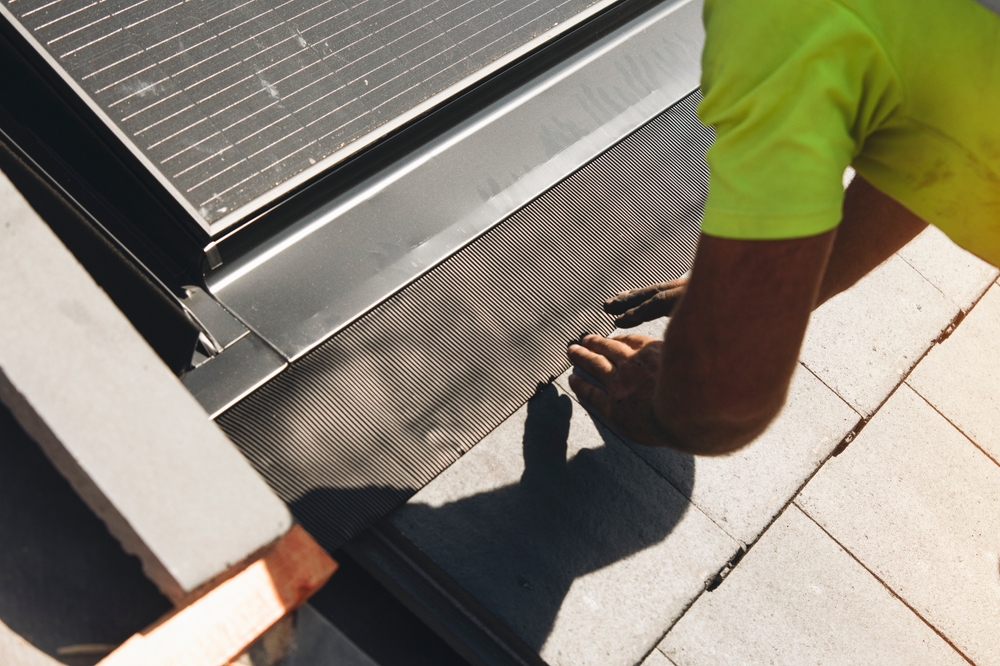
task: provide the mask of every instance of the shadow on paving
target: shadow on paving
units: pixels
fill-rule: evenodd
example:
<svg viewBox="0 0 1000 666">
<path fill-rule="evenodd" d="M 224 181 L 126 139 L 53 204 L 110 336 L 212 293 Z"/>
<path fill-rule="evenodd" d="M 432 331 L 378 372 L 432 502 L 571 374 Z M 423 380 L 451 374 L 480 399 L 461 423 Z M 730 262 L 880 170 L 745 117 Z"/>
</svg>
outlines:
<svg viewBox="0 0 1000 666">
<path fill-rule="evenodd" d="M 172 608 L 170 603 L 143 574 L 138 559 L 127 554 L 49 461 L 37 444 L 24 432 L 6 407 L 0 404 L 0 620 L 40 650 L 72 666 L 94 663 L 103 655 L 57 656 L 57 648 L 85 644 L 119 644 Z"/>
<path fill-rule="evenodd" d="M 683 516 L 689 503 L 603 426 L 596 424 L 603 442 L 590 442 L 594 448 L 571 449 L 570 428 L 574 409 L 583 409 L 550 385 L 544 385 L 529 402 L 521 447 L 525 468 L 519 482 L 455 500 L 437 508 L 412 502 L 397 514 L 396 526 L 442 569 L 506 624 L 530 647 L 540 652 L 571 587 L 578 578 L 607 567 L 664 540 Z M 312 491 L 292 506 L 295 513 L 315 502 L 350 502 L 349 495 L 370 489 L 344 490 L 326 488 Z M 693 484 L 693 462 L 680 459 L 677 466 L 691 477 L 680 480 L 689 489 Z M 492 440 L 498 431 L 483 443 L 498 452 L 504 443 Z M 455 478 L 445 476 L 434 482 L 453 483 Z M 465 467 L 465 474 L 478 471 Z M 515 441 L 509 453 L 517 451 Z"/>
</svg>

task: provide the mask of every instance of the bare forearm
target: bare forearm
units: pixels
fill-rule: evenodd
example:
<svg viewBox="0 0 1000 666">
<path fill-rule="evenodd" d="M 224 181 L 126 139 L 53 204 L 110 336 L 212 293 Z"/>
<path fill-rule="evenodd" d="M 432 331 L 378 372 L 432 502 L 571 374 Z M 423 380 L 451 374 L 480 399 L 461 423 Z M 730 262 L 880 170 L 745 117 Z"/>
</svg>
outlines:
<svg viewBox="0 0 1000 666">
<path fill-rule="evenodd" d="M 780 259 L 770 264 L 779 272 L 788 268 L 788 275 L 768 275 L 768 266 L 743 267 L 748 273 L 740 279 L 731 276 L 723 294 L 699 287 L 694 276 L 673 316 L 664 346 L 656 398 L 657 415 L 670 445 L 693 453 L 716 454 L 734 450 L 756 438 L 781 409 L 807 324 L 801 315 L 847 289 L 905 245 L 924 229 L 927 223 L 858 176 L 846 192 L 843 221 L 836 231 L 824 236 L 832 245 L 814 300 L 809 304 L 807 290 L 794 288 L 795 273 Z M 718 306 L 728 302 L 734 309 L 726 315 Z M 787 293 L 778 293 L 772 285 L 783 284 Z M 769 307 L 778 308 L 765 317 L 758 316 Z M 725 285 L 725 281 L 713 280 L 715 285 Z"/>
<path fill-rule="evenodd" d="M 604 385 L 602 389 L 573 374 L 570 382 L 577 394 L 624 434 L 641 443 L 669 447 L 700 455 L 720 455 L 736 450 L 758 436 L 782 408 L 810 314 L 817 305 L 849 287 L 899 249 L 927 225 L 860 178 L 847 192 L 842 225 L 836 230 L 813 237 L 776 241 L 741 241 L 702 236 L 690 278 L 617 295 L 604 305 L 625 326 L 665 315 L 673 316 L 664 341 L 631 335 L 611 340 L 592 335 L 567 350 L 571 363 L 588 371 Z"/>
<path fill-rule="evenodd" d="M 839 227 L 817 300 L 816 307 L 850 287 L 872 270 L 881 264 L 926 228 L 928 224 L 890 197 L 877 190 L 863 178 L 859 176 L 852 181 L 845 194 L 843 221 Z"/>
<path fill-rule="evenodd" d="M 654 404 L 667 446 L 703 455 L 722 455 L 743 446 L 762 432 L 782 407 L 834 234 L 830 232 L 817 237 L 784 241 L 734 241 L 703 236 L 689 286 L 673 317 L 664 344 Z"/>
</svg>

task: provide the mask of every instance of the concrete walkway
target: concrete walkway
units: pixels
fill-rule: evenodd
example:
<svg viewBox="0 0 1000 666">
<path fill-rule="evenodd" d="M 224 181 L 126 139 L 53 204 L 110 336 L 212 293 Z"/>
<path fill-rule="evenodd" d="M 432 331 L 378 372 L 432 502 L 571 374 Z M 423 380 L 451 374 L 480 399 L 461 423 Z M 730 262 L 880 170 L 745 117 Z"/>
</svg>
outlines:
<svg viewBox="0 0 1000 666">
<path fill-rule="evenodd" d="M 700 596 L 661 641 L 645 664 L 804 664 L 808 663 L 929 664 L 1000 664 L 1000 330 L 1000 287 L 993 283 L 998 271 L 956 248 L 936 230 L 928 230 L 862 284 L 816 313 L 802 363 L 866 420 L 847 447 L 830 457 L 794 497 L 717 590 Z"/>
<path fill-rule="evenodd" d="M 769 430 L 747 449 L 725 459 L 701 459 L 635 445 L 602 428 L 571 396 L 562 377 L 550 393 L 537 396 L 394 515 L 392 523 L 552 665 L 687 666 L 726 664 L 1000 664 L 1000 341 L 1000 291 L 998 271 L 961 250 L 931 228 L 859 284 L 815 312 L 785 410 Z M 645 326 L 652 335 L 662 332 L 663 321 Z"/>
</svg>

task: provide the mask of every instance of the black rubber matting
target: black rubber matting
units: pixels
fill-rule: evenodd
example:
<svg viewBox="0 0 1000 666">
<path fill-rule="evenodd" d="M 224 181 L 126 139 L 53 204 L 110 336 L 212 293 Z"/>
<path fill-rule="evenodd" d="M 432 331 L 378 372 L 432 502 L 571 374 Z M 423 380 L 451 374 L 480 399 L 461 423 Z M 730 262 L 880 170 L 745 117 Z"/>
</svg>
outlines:
<svg viewBox="0 0 1000 666">
<path fill-rule="evenodd" d="M 259 198 L 291 178 L 455 84 L 593 5 L 595 0 L 235 0 L 4 0 L 3 6 L 101 110 L 140 154 L 197 216 L 210 223 Z"/>
<path fill-rule="evenodd" d="M 700 97 L 697 92 L 666 111 L 343 331 L 291 365 L 288 369 L 216 419 L 292 509 L 297 519 L 329 550 L 337 547 L 409 498 L 522 405 L 540 383 L 567 370 L 566 345 L 583 332 L 607 334 L 613 329 L 611 318 L 600 310 L 603 299 L 620 290 L 678 277 L 690 267 L 709 180 L 704 156 L 714 136 L 694 114 Z"/>
</svg>

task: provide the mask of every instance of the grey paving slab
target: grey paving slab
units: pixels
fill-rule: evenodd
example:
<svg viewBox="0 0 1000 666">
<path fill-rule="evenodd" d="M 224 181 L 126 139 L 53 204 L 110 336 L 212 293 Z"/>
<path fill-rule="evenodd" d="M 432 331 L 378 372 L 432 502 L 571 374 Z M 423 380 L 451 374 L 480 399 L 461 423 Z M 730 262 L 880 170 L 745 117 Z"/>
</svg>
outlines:
<svg viewBox="0 0 1000 666">
<path fill-rule="evenodd" d="M 175 600 L 280 536 L 292 525 L 288 510 L 120 312 L 4 176 L 0 177 L 0 313 L 0 398 L 127 550 L 140 556 L 147 576 Z"/>
<path fill-rule="evenodd" d="M 673 662 L 671 661 L 658 650 L 655 650 L 648 655 L 646 659 L 642 662 L 641 666 L 674 666 Z"/>
<path fill-rule="evenodd" d="M 901 598 L 979 666 L 1000 665 L 1000 468 L 907 386 L 903 384 L 844 452 L 829 461 L 802 491 L 795 502 Z"/>
<path fill-rule="evenodd" d="M 550 385 L 417 495 L 391 518 L 394 526 L 553 666 L 632 666 L 640 662 L 690 602 L 735 553 L 739 545 L 565 394 Z"/>
<path fill-rule="evenodd" d="M 936 287 L 964 312 L 968 312 L 974 304 L 1000 274 L 1000 270 L 958 246 L 936 227 L 929 227 L 898 252 L 899 256 Z"/>
<path fill-rule="evenodd" d="M 694 458 L 671 450 L 649 447 L 622 439 L 637 453 L 733 537 L 743 543 L 752 543 L 857 423 L 860 416 L 803 366 L 799 365 L 793 378 L 786 404 L 778 418 L 755 442 L 731 456 Z M 635 333 L 660 337 L 669 319 L 662 318 L 632 329 L 618 330 L 614 334 Z M 572 369 L 556 379 L 561 389 L 572 395 L 568 382 Z"/>
<path fill-rule="evenodd" d="M 1000 461 L 1000 335 L 1000 288 L 994 284 L 949 338 L 933 348 L 908 377 L 907 383 L 929 402 L 951 422 L 996 460 Z"/>
<path fill-rule="evenodd" d="M 806 664 L 903 664 L 966 665 L 966 661 L 802 512 L 793 506 L 784 513 L 715 591 L 702 595 L 665 637 L 659 647 L 677 666 L 710 666 L 760 664 L 799 666 Z"/>
<path fill-rule="evenodd" d="M 666 449 L 649 447 L 627 441 L 631 448 L 663 475 L 729 534 L 743 543 L 752 543 L 782 510 L 801 487 L 859 421 L 859 415 L 801 364 L 795 373 L 786 403 L 780 415 L 758 439 L 743 449 L 727 457 L 691 457 Z"/>
<path fill-rule="evenodd" d="M 853 287 L 824 304 L 813 315 L 801 354 L 802 362 L 866 419 L 874 412 L 959 312 L 958 308 L 900 257 L 895 255 Z"/>
</svg>

